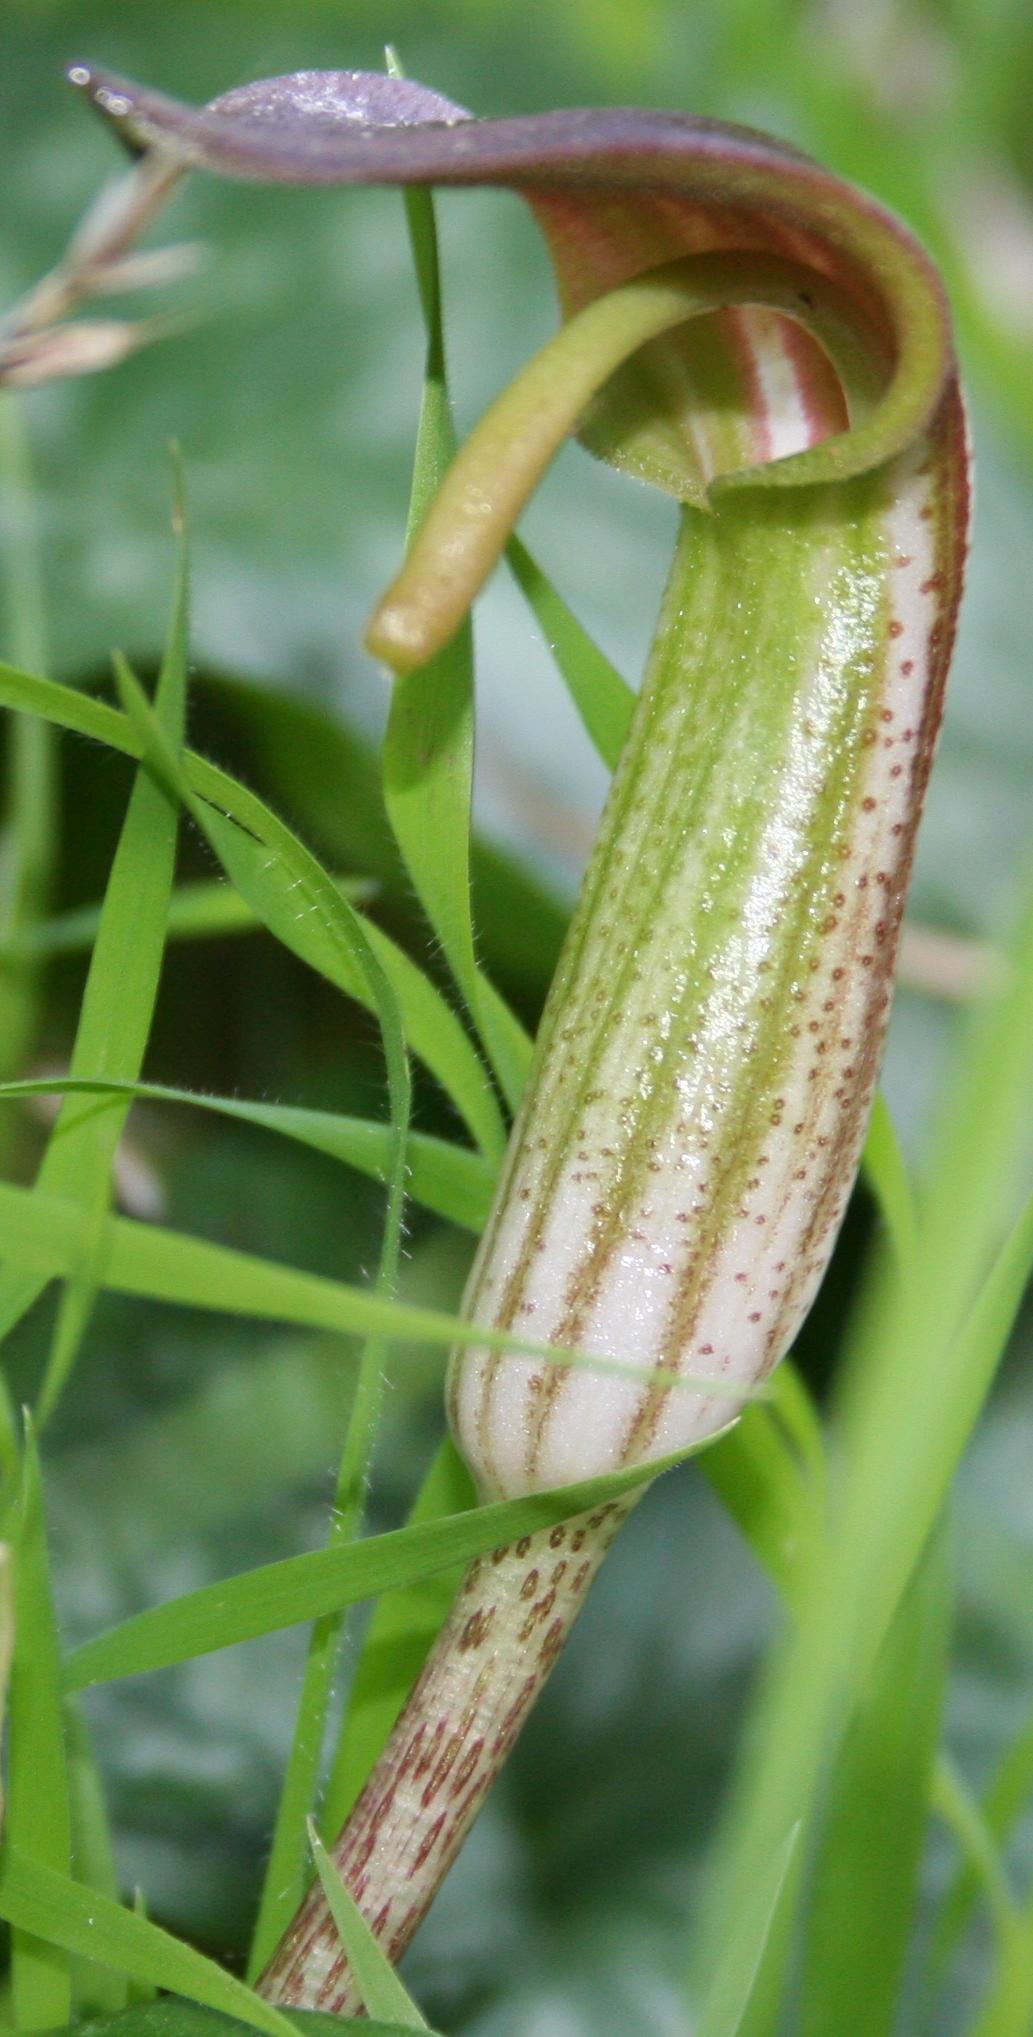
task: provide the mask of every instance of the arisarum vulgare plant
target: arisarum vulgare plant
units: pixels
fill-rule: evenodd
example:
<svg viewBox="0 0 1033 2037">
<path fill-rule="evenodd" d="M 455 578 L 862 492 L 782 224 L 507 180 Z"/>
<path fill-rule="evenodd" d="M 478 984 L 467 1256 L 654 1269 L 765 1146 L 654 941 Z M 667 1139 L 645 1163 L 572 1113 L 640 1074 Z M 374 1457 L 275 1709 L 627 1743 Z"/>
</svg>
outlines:
<svg viewBox="0 0 1033 2037">
<path fill-rule="evenodd" d="M 81 66 L 72 75 L 130 142 L 171 164 L 288 183 L 505 184 L 526 196 L 548 238 L 566 322 L 491 411 L 457 459 L 369 633 L 372 649 L 399 672 L 416 672 L 456 631 L 550 457 L 573 430 L 594 450 L 683 503 L 676 551 L 649 667 L 539 1033 L 529 1083 L 464 1306 L 473 1322 L 639 1365 L 642 1378 L 468 1345 L 453 1358 L 448 1394 L 452 1430 L 485 1496 L 513 1496 L 668 1457 L 714 1434 L 787 1351 L 826 1266 L 858 1164 L 883 1041 L 915 835 L 941 714 L 967 540 L 967 448 L 947 310 L 936 271 L 905 228 L 873 201 L 787 147 L 746 130 L 664 113 L 611 109 L 478 122 L 419 86 L 355 73 L 302 73 L 245 87 L 197 111 Z M 392 1958 L 399 1956 L 439 1884 L 556 1657 L 624 1511 L 623 1500 L 475 1561 L 413 1694 L 335 1848 L 339 1870 Z M 276 2001 L 347 2011 L 360 2005 L 322 1895 L 312 1892 L 261 1986 Z"/>
</svg>

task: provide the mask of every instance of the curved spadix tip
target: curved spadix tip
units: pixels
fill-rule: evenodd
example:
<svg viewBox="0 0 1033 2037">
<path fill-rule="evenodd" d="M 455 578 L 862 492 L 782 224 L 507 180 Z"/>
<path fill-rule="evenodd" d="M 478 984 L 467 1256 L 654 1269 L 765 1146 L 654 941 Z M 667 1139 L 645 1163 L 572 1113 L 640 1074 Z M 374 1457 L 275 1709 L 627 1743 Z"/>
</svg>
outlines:
<svg viewBox="0 0 1033 2037">
<path fill-rule="evenodd" d="M 365 635 L 366 649 L 396 676 L 402 677 L 424 665 L 439 647 L 430 619 L 421 605 L 388 599 L 377 608 L 370 620 Z"/>
</svg>

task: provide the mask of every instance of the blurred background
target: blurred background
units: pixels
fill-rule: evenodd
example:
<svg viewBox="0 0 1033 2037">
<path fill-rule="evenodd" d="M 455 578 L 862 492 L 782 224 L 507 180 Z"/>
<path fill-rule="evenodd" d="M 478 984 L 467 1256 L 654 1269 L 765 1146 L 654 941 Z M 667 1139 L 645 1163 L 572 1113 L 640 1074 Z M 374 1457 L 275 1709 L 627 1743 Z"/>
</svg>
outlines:
<svg viewBox="0 0 1033 2037">
<path fill-rule="evenodd" d="M 955 303 L 978 452 L 978 510 L 968 603 L 912 900 L 919 937 L 896 1011 L 886 1086 L 916 1160 L 959 1009 L 1030 863 L 1033 766 L 1033 16 L 1024 0 L 563 0 L 516 10 L 497 0 L 132 0 L 6 0 L 0 30 L 0 302 L 11 302 L 56 258 L 82 208 L 117 163 L 113 144 L 61 81 L 65 65 L 84 56 L 199 101 L 259 75 L 318 66 L 380 69 L 389 39 L 412 76 L 482 114 L 623 101 L 680 108 L 766 127 L 820 156 L 903 213 L 941 261 Z M 375 876 L 385 922 L 427 952 L 379 816 L 373 750 L 387 696 L 361 645 L 363 617 L 400 557 L 423 344 L 398 194 L 269 192 L 195 180 L 178 196 L 164 232 L 204 244 L 202 275 L 169 296 L 190 314 L 186 330 L 107 375 L 46 389 L 26 402 L 46 591 L 47 661 L 56 677 L 93 685 L 117 644 L 146 669 L 160 650 L 170 582 L 168 439 L 183 443 L 190 496 L 195 582 L 196 742 L 248 775 L 339 867 Z M 677 2029 L 686 1908 L 770 1605 L 766 1588 L 703 1485 L 688 1474 L 651 1495 L 622 1539 L 550 1695 L 408 1963 L 427 2014 L 452 2030 L 552 2035 Z M 330 1342 L 106 1302 L 52 1444 L 49 1482 L 58 1580 L 70 1643 L 143 1604 L 319 1540 L 352 1360 Z M 145 1886 L 151 1914 L 230 1958 L 244 1945 L 288 1733 L 303 1637 L 290 1635 L 103 1694 L 91 1712 L 114 1802 L 125 1883 Z M 534 1018 L 603 791 L 603 778 L 517 593 L 499 577 L 479 608 L 478 886 L 483 954 L 518 1007 Z M 172 950 L 148 1072 L 158 1080 L 363 1110 L 379 1109 L 383 1085 L 372 1031 L 263 938 Z M 1021 1718 L 1033 1662 L 1027 1579 L 1033 1554 L 1031 1325 L 1027 1322 L 961 1485 L 957 1537 L 962 1611 L 950 1713 L 953 1750 L 975 1783 Z M 375 1248 L 377 1213 L 360 1187 L 329 1162 L 237 1127 L 137 1112 L 128 1194 L 189 1228 L 344 1277 L 358 1278 Z M 637 684 L 673 539 L 673 507 L 569 448 L 528 514 L 523 531 L 585 623 Z M 513 197 L 470 192 L 440 201 L 451 378 L 461 430 L 554 327 L 552 280 L 533 224 Z M 58 905 L 99 897 L 128 782 L 117 759 L 64 745 Z M 398 1354 L 375 1498 L 375 1526 L 398 1519 L 436 1435 L 439 1374 L 427 1358 Z M 468 1247 L 444 1226 L 413 1225 L 407 1291 L 446 1305 L 459 1291 Z M 820 1387 L 869 1217 L 859 1197 L 804 1351 Z M 66 1057 L 83 965 L 75 956 L 54 965 L 35 1069 Z M 12 1363 L 27 1384 L 47 1335 L 43 1312 L 20 1332 Z M 41 1131 L 27 1116 L 9 1146 L 12 1167 L 31 1170 Z M 0 539 L 9 543 L 23 509 L 7 488 Z"/>
</svg>

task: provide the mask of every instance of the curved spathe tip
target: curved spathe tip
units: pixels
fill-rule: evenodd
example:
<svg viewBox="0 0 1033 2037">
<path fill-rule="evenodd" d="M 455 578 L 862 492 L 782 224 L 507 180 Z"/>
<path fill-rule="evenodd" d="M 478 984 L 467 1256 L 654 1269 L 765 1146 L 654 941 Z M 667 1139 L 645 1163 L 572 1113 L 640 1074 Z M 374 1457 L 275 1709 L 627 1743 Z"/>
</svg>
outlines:
<svg viewBox="0 0 1033 2037">
<path fill-rule="evenodd" d="M 793 257 L 853 301 L 866 345 L 875 331 L 885 386 L 871 415 L 809 450 L 724 473 L 718 488 L 810 485 L 870 471 L 907 449 L 930 424 L 955 372 L 950 317 L 938 272 L 907 228 L 876 201 L 787 145 L 744 128 L 670 112 L 631 108 L 585 108 L 482 121 L 430 89 L 394 75 L 348 71 L 305 71 L 248 84 L 196 109 L 82 62 L 68 74 L 129 147 L 159 149 L 171 162 L 241 179 L 313 185 L 385 184 L 502 185 L 527 197 L 547 235 L 567 315 L 661 262 L 703 252 Z M 664 380 L 682 388 L 683 444 L 659 458 L 656 435 L 635 428 L 633 457 L 628 457 L 631 388 L 642 368 L 632 364 L 596 404 L 586 442 L 606 456 L 690 501 L 700 496 L 699 471 L 686 426 L 693 388 L 682 334 L 663 339 Z"/>
</svg>

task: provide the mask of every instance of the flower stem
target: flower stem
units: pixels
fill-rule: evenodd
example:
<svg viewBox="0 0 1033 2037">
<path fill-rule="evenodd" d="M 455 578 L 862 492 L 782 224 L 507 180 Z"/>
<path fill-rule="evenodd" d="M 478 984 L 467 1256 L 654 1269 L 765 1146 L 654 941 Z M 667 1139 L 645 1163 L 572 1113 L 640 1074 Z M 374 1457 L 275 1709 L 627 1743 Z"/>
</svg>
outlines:
<svg viewBox="0 0 1033 2037">
<path fill-rule="evenodd" d="M 397 1961 L 417 1928 L 566 1641 L 606 1550 L 639 1493 L 506 1545 L 471 1564 L 452 1610 L 396 1727 L 334 1849 L 335 1864 L 391 1960 Z M 274 2003 L 349 2016 L 363 2007 L 321 1888 L 316 1884 L 258 1984 L 258 1992 Z"/>
</svg>

